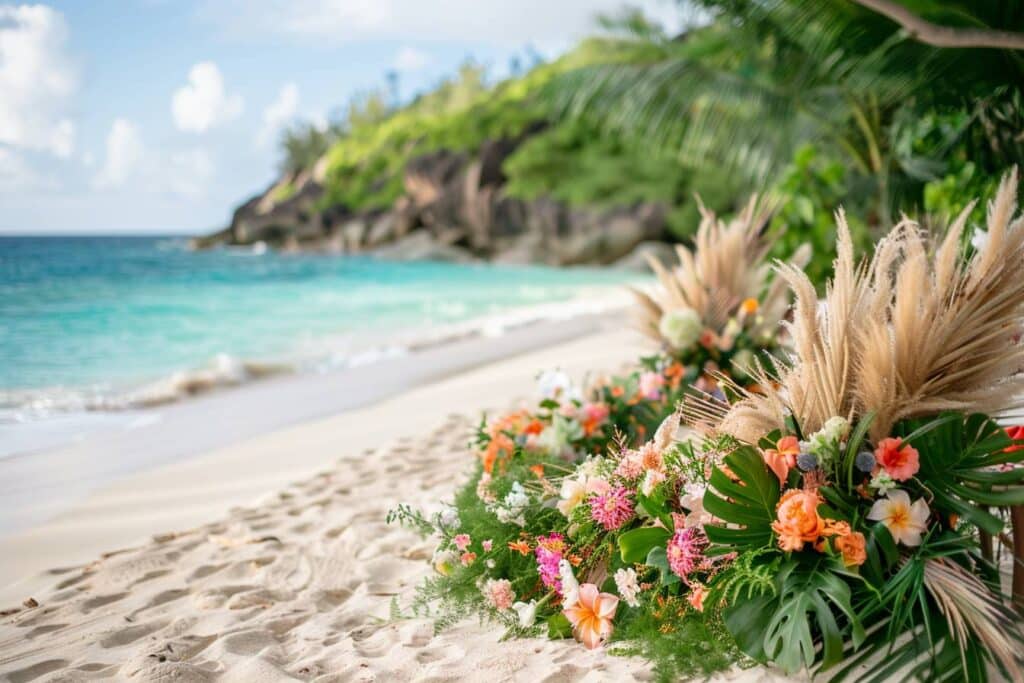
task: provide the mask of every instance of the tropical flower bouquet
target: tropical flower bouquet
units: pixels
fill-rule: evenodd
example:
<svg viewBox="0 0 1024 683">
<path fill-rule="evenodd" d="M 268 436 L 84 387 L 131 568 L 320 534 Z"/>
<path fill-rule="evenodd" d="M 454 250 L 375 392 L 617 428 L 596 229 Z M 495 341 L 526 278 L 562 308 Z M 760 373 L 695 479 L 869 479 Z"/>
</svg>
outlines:
<svg viewBox="0 0 1024 683">
<path fill-rule="evenodd" d="M 701 206 L 702 219 L 695 237 L 693 250 L 677 244 L 679 265 L 668 271 L 654 258 L 648 260 L 660 284 L 652 291 L 633 289 L 638 303 L 638 328 L 659 344 L 664 354 L 691 370 L 690 383 L 703 392 L 714 393 L 718 388 L 718 378 L 724 375 L 740 386 L 750 386 L 754 381 L 752 371 L 767 352 L 775 352 L 781 345 L 779 322 L 789 309 L 788 293 L 783 281 L 771 278 L 772 270 L 766 259 L 771 237 L 765 230 L 770 214 L 753 196 L 740 213 L 727 224 Z M 810 249 L 805 243 L 790 259 L 790 267 L 799 270 L 809 261 Z"/>
<path fill-rule="evenodd" d="M 584 389 L 576 388 L 564 372 L 545 372 L 539 379 L 541 401 L 536 408 L 516 411 L 481 424 L 475 444 L 488 475 L 520 450 L 542 452 L 574 462 L 588 455 L 606 454 L 612 446 L 634 446 L 646 439 L 689 390 L 721 395 L 719 376 L 750 390 L 756 390 L 753 367 L 780 348 L 780 320 L 788 309 L 787 291 L 765 261 L 770 240 L 765 231 L 769 213 L 758 207 L 756 197 L 728 224 L 703 208 L 693 250 L 678 246 L 679 264 L 669 272 L 655 259 L 650 262 L 658 277 L 658 285 L 647 292 L 636 288 L 638 328 L 658 342 L 658 354 L 641 359 L 637 368 L 620 375 L 598 379 Z M 802 268 L 810 254 L 806 244 L 790 260 L 792 268 Z"/>
<path fill-rule="evenodd" d="M 727 628 L 746 655 L 788 670 L 829 670 L 834 680 L 882 681 L 889 680 L 1024 680 L 1021 618 L 1005 596 L 988 540 L 1005 537 L 1000 508 L 1024 504 L 1024 472 L 1019 428 L 1003 429 L 995 419 L 1019 408 L 1024 385 L 1024 346 L 1020 345 L 1024 310 L 1024 218 L 1014 219 L 1016 172 L 1005 178 L 988 214 L 988 229 L 967 257 L 961 251 L 968 208 L 935 245 L 913 223 L 903 222 L 881 241 L 869 263 L 856 267 L 849 235 L 840 214 L 837 262 L 824 304 L 820 306 L 811 283 L 797 268 L 780 268 L 796 294 L 792 356 L 760 373 L 762 389 L 758 394 L 737 389 L 742 398 L 731 406 L 709 399 L 689 402 L 688 418 L 712 437 L 704 451 L 709 463 L 716 463 L 702 507 L 714 520 L 704 526 L 709 555 L 737 557 L 712 583 Z"/>
<path fill-rule="evenodd" d="M 731 559 L 704 554 L 709 543 L 700 526 L 711 519 L 702 512 L 704 469 L 689 446 L 674 441 L 681 415 L 677 412 L 665 419 L 652 438 L 636 449 L 621 446 L 607 455 L 592 456 L 573 466 L 541 452 L 526 450 L 489 474 L 480 467 L 472 480 L 458 492 L 453 503 L 431 516 L 401 506 L 392 516 L 440 539 L 434 562 L 437 573 L 422 586 L 413 611 L 435 615 L 439 629 L 472 613 L 502 623 L 512 635 L 547 635 L 553 638 L 574 637 L 590 649 L 615 639 L 622 651 L 641 653 L 653 659 L 666 678 L 682 674 L 704 674 L 729 666 L 740 655 L 716 609 L 705 613 L 706 585 Z"/>
<path fill-rule="evenodd" d="M 719 391 L 689 395 L 642 444 L 613 440 L 607 451 L 572 458 L 528 445 L 532 419 L 527 414 L 502 426 L 514 455 L 480 463 L 451 505 L 430 516 L 401 506 L 392 516 L 437 537 L 436 574 L 423 585 L 413 610 L 436 615 L 439 628 L 473 613 L 503 624 L 511 635 L 572 636 L 585 646 L 646 656 L 665 679 L 759 662 L 840 680 L 1024 680 L 1024 634 L 1019 613 L 1004 593 L 1000 558 L 993 553 L 992 540 L 1014 547 L 1006 528 L 1006 509 L 1024 504 L 1024 427 L 1003 427 L 999 421 L 1020 408 L 1024 389 L 1024 218 L 1015 216 L 1016 173 L 1006 177 L 989 209 L 987 232 L 964 239 L 969 206 L 937 244 L 909 220 L 893 228 L 869 261 L 857 266 L 843 216 L 838 214 L 838 255 L 823 303 L 798 266 L 779 264 L 779 272 L 796 295 L 793 320 L 787 324 L 793 351 L 752 363 L 745 382 L 720 370 L 708 370 Z M 690 430 L 678 441 L 681 419 Z"/>
</svg>

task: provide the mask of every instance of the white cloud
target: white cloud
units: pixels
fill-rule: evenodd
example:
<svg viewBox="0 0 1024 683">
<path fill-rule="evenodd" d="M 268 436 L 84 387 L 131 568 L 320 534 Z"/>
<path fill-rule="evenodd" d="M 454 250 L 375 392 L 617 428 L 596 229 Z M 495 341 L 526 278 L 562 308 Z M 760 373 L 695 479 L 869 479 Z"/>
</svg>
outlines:
<svg viewBox="0 0 1024 683">
<path fill-rule="evenodd" d="M 12 149 L 0 146 L 0 193 L 25 192 L 31 190 L 36 190 L 48 184 L 26 163 L 23 157 Z"/>
<path fill-rule="evenodd" d="M 137 127 L 127 119 L 116 118 L 106 139 L 106 157 L 100 171 L 94 179 L 94 183 L 97 188 L 115 188 L 125 185 L 144 157 L 144 146 Z"/>
<path fill-rule="evenodd" d="M 277 98 L 263 111 L 263 124 L 257 138 L 258 144 L 265 145 L 274 140 L 281 128 L 293 120 L 297 114 L 299 102 L 299 93 L 298 86 L 294 83 L 289 82 L 282 87 Z"/>
<path fill-rule="evenodd" d="M 210 186 L 215 170 L 212 160 L 207 152 L 200 148 L 176 152 L 171 154 L 165 171 L 166 179 L 165 186 L 173 194 L 192 199 L 204 196 Z"/>
<path fill-rule="evenodd" d="M 435 3 L 416 0 L 207 0 L 200 13 L 235 35 L 250 38 L 278 35 L 301 39 L 315 38 L 336 43 L 370 40 L 421 41 L 459 41 L 517 48 L 525 44 L 541 45 L 571 41 L 594 31 L 596 15 L 620 12 L 626 6 L 638 7 L 658 19 L 673 20 L 680 15 L 675 0 L 540 0 L 441 0 Z"/>
<path fill-rule="evenodd" d="M 229 95 L 225 90 L 223 76 L 215 63 L 207 61 L 195 64 L 189 71 L 187 84 L 174 92 L 172 99 L 172 113 L 176 125 L 180 130 L 201 133 L 217 125 L 237 118 L 243 112 L 244 102 L 240 95 Z"/>
<path fill-rule="evenodd" d="M 77 70 L 66 53 L 68 30 L 63 14 L 43 5 L 0 5 L 0 142 L 14 147 L 47 151 L 60 158 L 68 158 L 74 150 L 75 125 L 67 116 L 68 103 L 78 86 Z"/>
<path fill-rule="evenodd" d="M 393 68 L 400 72 L 413 72 L 423 69 L 431 63 L 432 57 L 427 53 L 409 46 L 405 46 L 398 52 L 393 63 Z"/>
</svg>

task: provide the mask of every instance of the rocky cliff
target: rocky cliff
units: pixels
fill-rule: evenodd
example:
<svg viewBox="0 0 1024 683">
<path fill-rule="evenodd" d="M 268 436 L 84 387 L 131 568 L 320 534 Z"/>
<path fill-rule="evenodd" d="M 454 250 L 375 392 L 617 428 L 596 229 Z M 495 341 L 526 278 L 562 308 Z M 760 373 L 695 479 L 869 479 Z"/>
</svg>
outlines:
<svg viewBox="0 0 1024 683">
<path fill-rule="evenodd" d="M 340 205 L 324 208 L 323 163 L 307 172 L 287 176 L 237 208 L 227 229 L 193 241 L 195 248 L 206 248 L 220 244 L 241 245 L 263 244 L 285 251 L 318 251 L 334 253 L 373 253 L 384 258 L 462 261 L 487 260 L 501 263 L 563 265 L 619 263 L 629 267 L 643 267 L 642 251 L 663 257 L 670 248 L 660 241 L 666 238 L 665 210 L 660 205 L 648 203 L 605 209 L 580 209 L 543 198 L 524 200 L 506 195 L 502 165 L 522 139 L 487 140 L 475 154 L 442 150 L 414 158 L 404 168 L 402 196 L 387 210 L 353 212 Z"/>
</svg>

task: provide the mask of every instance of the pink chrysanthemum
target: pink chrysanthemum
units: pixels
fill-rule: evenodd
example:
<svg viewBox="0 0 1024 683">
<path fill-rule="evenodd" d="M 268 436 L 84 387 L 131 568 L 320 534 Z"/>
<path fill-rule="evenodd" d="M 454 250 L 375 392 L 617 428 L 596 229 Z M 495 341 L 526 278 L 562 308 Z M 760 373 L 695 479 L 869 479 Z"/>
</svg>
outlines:
<svg viewBox="0 0 1024 683">
<path fill-rule="evenodd" d="M 566 543 L 562 534 L 555 532 L 546 536 L 538 537 L 535 552 L 539 573 L 543 583 L 546 587 L 555 589 L 561 596 L 560 572 L 559 563 L 566 548 Z"/>
<path fill-rule="evenodd" d="M 703 553 L 708 544 L 706 536 L 698 527 L 691 527 L 677 530 L 669 542 L 667 548 L 667 557 L 671 570 L 686 583 L 690 574 L 698 569 L 707 568 L 708 560 Z"/>
<path fill-rule="evenodd" d="M 501 610 L 507 610 L 511 608 L 516 596 L 511 584 L 507 579 L 496 580 L 492 579 L 486 582 L 483 587 L 483 593 L 488 603 L 496 609 Z"/>
<path fill-rule="evenodd" d="M 471 538 L 468 534 L 462 533 L 454 536 L 452 540 L 455 546 L 461 551 L 466 551 L 471 542 Z"/>
<path fill-rule="evenodd" d="M 602 494 L 592 497 L 590 501 L 592 518 L 603 526 L 608 531 L 616 530 L 632 518 L 634 511 L 633 503 L 627 489 L 621 485 Z"/>
</svg>

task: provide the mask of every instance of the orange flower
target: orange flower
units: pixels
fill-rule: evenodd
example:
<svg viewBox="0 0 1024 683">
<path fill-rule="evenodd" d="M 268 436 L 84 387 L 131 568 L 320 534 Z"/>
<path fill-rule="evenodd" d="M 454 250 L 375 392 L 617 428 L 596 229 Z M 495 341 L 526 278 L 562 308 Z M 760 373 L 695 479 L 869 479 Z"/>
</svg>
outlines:
<svg viewBox="0 0 1024 683">
<path fill-rule="evenodd" d="M 798 489 L 791 489 L 783 495 L 777 507 L 777 520 L 772 523 L 772 529 L 777 534 L 779 547 L 787 552 L 801 550 L 806 542 L 815 542 L 825 530 L 825 521 L 818 515 L 817 508 L 821 501 L 817 493 Z"/>
<path fill-rule="evenodd" d="M 800 451 L 799 441 L 796 436 L 788 435 L 778 440 L 776 447 L 780 453 L 792 457 L 795 466 L 795 458 L 799 455 Z"/>
<path fill-rule="evenodd" d="M 704 606 L 704 601 L 708 593 L 707 589 L 702 585 L 698 583 L 693 588 L 687 599 L 690 605 L 698 612 L 703 612 Z"/>
<path fill-rule="evenodd" d="M 521 541 L 508 542 L 508 547 L 512 550 L 519 552 L 521 555 L 526 556 L 530 554 L 531 548 L 528 542 L 520 540 Z"/>
<path fill-rule="evenodd" d="M 544 478 L 544 468 L 543 464 L 535 464 L 537 465 L 530 466 L 529 469 L 533 474 L 539 478 Z"/>
<path fill-rule="evenodd" d="M 756 313 L 759 308 L 759 302 L 754 298 L 747 298 L 741 303 L 740 310 L 746 315 L 750 315 Z"/>
<path fill-rule="evenodd" d="M 875 451 L 876 462 L 896 481 L 905 481 L 913 477 L 919 471 L 919 455 L 917 450 L 909 445 L 903 445 L 901 439 L 897 437 L 880 440 Z"/>
<path fill-rule="evenodd" d="M 536 435 L 541 433 L 544 428 L 544 423 L 538 419 L 534 419 L 526 425 L 522 432 L 525 434 L 532 435 Z"/>
<path fill-rule="evenodd" d="M 572 607 L 562 611 L 572 625 L 574 636 L 589 649 L 595 649 L 613 632 L 612 620 L 616 611 L 619 598 L 613 594 L 599 592 L 598 587 L 590 582 L 579 587 L 579 601 Z"/>
<path fill-rule="evenodd" d="M 618 398 L 623 396 L 625 392 L 624 386 L 616 385 L 611 388 L 610 392 L 612 396 Z"/>
<path fill-rule="evenodd" d="M 465 552 L 460 556 L 461 563 L 465 566 L 472 564 L 476 560 L 477 556 L 475 552 Z"/>
<path fill-rule="evenodd" d="M 800 451 L 799 442 L 795 436 L 787 436 L 777 440 L 776 449 L 768 449 L 763 454 L 763 459 L 767 465 L 779 479 L 781 485 L 785 485 L 790 470 L 796 466 L 796 458 Z"/>
<path fill-rule="evenodd" d="M 495 464 L 508 458 L 514 453 L 515 445 L 513 441 L 504 433 L 500 433 L 493 436 L 486 449 L 483 456 L 483 467 L 485 472 L 492 474 Z"/>
<path fill-rule="evenodd" d="M 835 549 L 840 553 L 844 564 L 847 567 L 862 565 L 866 560 L 865 539 L 862 533 L 858 532 L 852 532 L 838 536 L 834 542 Z"/>
</svg>

